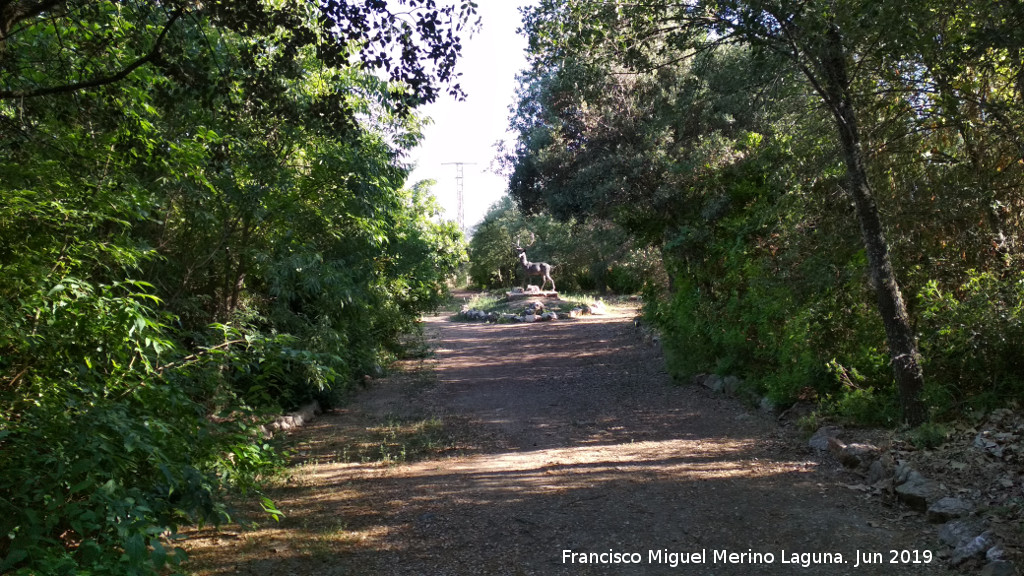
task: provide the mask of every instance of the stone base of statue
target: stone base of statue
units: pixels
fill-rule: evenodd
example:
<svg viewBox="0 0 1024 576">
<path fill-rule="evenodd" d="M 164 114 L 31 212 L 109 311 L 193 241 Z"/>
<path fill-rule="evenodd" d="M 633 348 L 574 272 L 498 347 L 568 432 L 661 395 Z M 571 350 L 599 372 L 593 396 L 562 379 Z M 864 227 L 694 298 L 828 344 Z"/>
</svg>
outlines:
<svg viewBox="0 0 1024 576">
<path fill-rule="evenodd" d="M 510 291 L 506 292 L 506 297 L 507 301 L 512 301 L 522 299 L 535 298 L 539 297 L 546 298 L 558 298 L 558 292 L 554 290 L 541 290 L 537 285 L 528 285 L 526 289 L 518 288 L 514 288 Z"/>
</svg>

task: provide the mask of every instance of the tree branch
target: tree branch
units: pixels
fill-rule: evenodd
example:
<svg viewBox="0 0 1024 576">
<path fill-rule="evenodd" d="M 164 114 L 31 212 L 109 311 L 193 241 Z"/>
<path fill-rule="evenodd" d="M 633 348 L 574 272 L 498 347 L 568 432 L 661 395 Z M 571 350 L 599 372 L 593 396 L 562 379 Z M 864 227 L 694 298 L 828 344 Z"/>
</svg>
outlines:
<svg viewBox="0 0 1024 576">
<path fill-rule="evenodd" d="M 243 339 L 239 339 L 229 341 L 210 347 L 191 355 L 187 356 L 176 362 L 172 362 L 156 368 L 156 372 L 161 373 L 171 368 L 176 368 L 196 362 L 202 357 L 216 350 L 227 348 L 235 344 L 242 344 L 247 342 Z"/>
<path fill-rule="evenodd" d="M 36 2 L 28 3 L 15 0 L 0 0 L 0 53 L 10 34 L 11 29 L 20 22 L 49 10 L 64 2 L 64 0 L 40 0 Z"/>
<path fill-rule="evenodd" d="M 179 10 L 172 15 L 157 38 L 150 52 L 136 60 L 115 74 L 86 81 L 70 84 L 24 90 L 0 90 L 0 100 L 32 98 L 56 94 L 69 93 L 102 86 L 117 82 L 125 78 L 137 69 L 146 64 L 155 60 L 159 55 L 162 43 L 173 25 L 183 13 Z"/>
</svg>

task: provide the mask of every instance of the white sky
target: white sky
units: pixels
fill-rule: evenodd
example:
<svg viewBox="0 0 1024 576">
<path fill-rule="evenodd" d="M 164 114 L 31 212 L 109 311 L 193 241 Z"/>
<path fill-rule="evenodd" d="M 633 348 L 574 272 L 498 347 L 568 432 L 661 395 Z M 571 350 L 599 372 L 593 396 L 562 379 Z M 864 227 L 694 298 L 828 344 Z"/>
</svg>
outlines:
<svg viewBox="0 0 1024 576">
<path fill-rule="evenodd" d="M 524 53 L 526 40 L 515 33 L 522 20 L 517 7 L 532 4 L 532 0 L 478 0 L 478 14 L 481 18 L 481 28 L 472 37 L 463 41 L 463 55 L 455 69 L 463 74 L 459 81 L 467 97 L 462 103 L 445 94 L 436 102 L 420 110 L 422 114 L 434 120 L 425 130 L 423 143 L 409 155 L 415 167 L 409 178 L 409 184 L 428 179 L 437 181 L 432 191 L 446 212 L 445 219 L 457 220 L 456 166 L 444 163 L 464 162 L 464 210 L 467 230 L 478 223 L 492 204 L 506 192 L 507 182 L 504 177 L 492 173 L 492 162 L 496 154 L 495 143 L 502 139 L 512 143 L 514 136 L 507 131 L 510 106 L 514 103 L 515 75 L 526 66 Z"/>
</svg>

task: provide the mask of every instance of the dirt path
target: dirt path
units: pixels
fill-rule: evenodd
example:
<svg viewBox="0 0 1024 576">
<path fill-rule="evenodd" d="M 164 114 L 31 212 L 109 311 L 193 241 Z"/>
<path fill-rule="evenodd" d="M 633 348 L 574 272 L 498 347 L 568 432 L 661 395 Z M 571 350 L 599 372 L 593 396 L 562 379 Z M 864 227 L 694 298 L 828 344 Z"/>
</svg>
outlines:
<svg viewBox="0 0 1024 576">
<path fill-rule="evenodd" d="M 251 532 L 200 533 L 192 537 L 188 546 L 201 574 L 422 574 L 426 575 L 669 574 L 947 574 L 936 557 L 931 564 L 889 564 L 893 550 L 906 551 L 903 559 L 923 559 L 934 539 L 934 529 L 843 486 L 855 481 L 833 465 L 821 462 L 798 440 L 735 402 L 696 387 L 673 386 L 656 351 L 636 337 L 628 309 L 607 317 L 529 325 L 458 324 L 441 317 L 427 319 L 427 330 L 437 350 L 432 374 L 408 374 L 379 381 L 349 407 L 321 418 L 297 435 L 303 465 L 272 495 L 288 518 Z M 581 563 L 579 554 L 612 552 L 627 556 L 595 558 L 599 563 Z M 618 560 L 641 560 L 638 564 L 614 563 Z M 718 550 L 740 556 L 715 556 Z M 864 557 L 884 564 L 863 564 Z"/>
</svg>

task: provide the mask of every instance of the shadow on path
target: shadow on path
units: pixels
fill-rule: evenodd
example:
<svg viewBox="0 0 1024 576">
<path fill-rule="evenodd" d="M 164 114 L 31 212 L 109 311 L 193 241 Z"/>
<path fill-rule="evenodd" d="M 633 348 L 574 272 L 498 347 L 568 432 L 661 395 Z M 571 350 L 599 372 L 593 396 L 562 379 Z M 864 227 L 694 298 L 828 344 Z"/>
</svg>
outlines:
<svg viewBox="0 0 1024 576">
<path fill-rule="evenodd" d="M 497 574 L 520 575 L 577 574 L 742 574 L 861 575 L 946 573 L 938 565 L 856 565 L 858 553 L 881 552 L 887 562 L 890 549 L 924 551 L 924 527 L 884 518 L 882 507 L 838 485 L 841 479 L 779 433 L 770 420 L 748 413 L 741 405 L 698 388 L 672 386 L 657 351 L 640 343 L 627 316 L 535 325 L 459 324 L 434 317 L 427 322 L 437 346 L 436 383 L 413 392 L 373 390 L 343 413 L 328 417 L 299 435 L 339 434 L 353 417 L 399 406 L 466 422 L 476 436 L 489 439 L 455 457 L 434 458 L 393 466 L 339 462 L 300 466 L 292 483 L 275 491 L 274 498 L 288 516 L 279 524 L 231 539 L 197 538 L 196 552 L 207 574 Z M 567 553 L 638 553 L 641 564 L 581 563 Z M 755 554 L 753 563 L 715 562 L 714 550 Z M 679 555 L 703 552 L 706 564 L 673 564 Z M 841 553 L 843 564 L 812 562 L 839 558 L 798 556 L 793 553 Z M 234 547 L 238 553 L 208 553 L 217 545 Z"/>
</svg>

